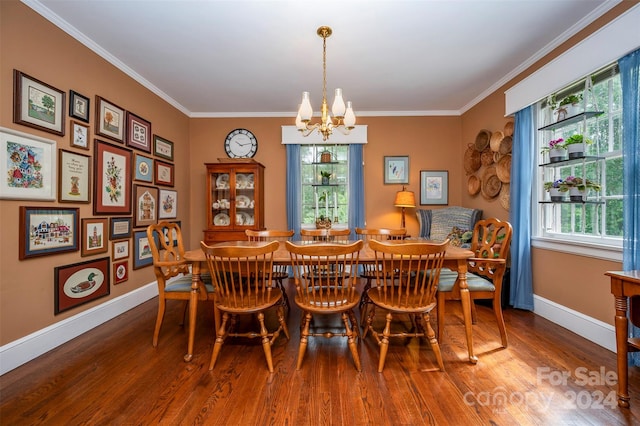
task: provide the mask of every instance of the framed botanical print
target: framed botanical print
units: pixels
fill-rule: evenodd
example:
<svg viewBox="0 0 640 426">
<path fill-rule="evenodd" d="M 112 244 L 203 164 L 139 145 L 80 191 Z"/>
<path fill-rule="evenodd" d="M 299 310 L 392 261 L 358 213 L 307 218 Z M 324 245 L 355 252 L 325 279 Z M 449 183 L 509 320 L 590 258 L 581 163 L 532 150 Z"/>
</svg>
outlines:
<svg viewBox="0 0 640 426">
<path fill-rule="evenodd" d="M 94 185 L 94 201 L 93 206 L 94 214 L 131 214 L 132 210 L 131 205 L 131 162 L 132 154 L 130 150 L 107 143 L 99 140 L 95 140 L 94 147 L 94 170 L 95 174 Z"/>
<path fill-rule="evenodd" d="M 409 156 L 384 156 L 384 184 L 409 184 Z"/>
<path fill-rule="evenodd" d="M 95 126 L 96 130 L 96 134 L 113 140 L 122 143 L 124 142 L 125 126 L 125 110 L 105 99 L 99 96 L 96 96 L 96 121 Z"/>
<path fill-rule="evenodd" d="M 134 231 L 134 242 L 133 265 L 134 270 L 149 266 L 153 264 L 153 257 L 147 235 L 146 230 L 139 231 Z M 157 240 L 157 246 L 159 243 Z"/>
<path fill-rule="evenodd" d="M 130 238 L 132 233 L 132 217 L 126 217 L 122 218 L 120 217 L 110 217 L 110 222 L 109 239 L 114 240 L 126 238 Z"/>
<path fill-rule="evenodd" d="M 127 119 L 127 130 L 126 145 L 130 147 L 150 153 L 151 151 L 151 123 L 128 111 L 126 115 Z"/>
<path fill-rule="evenodd" d="M 108 218 L 82 218 L 82 233 L 81 256 L 87 256 L 104 253 L 108 251 Z"/>
<path fill-rule="evenodd" d="M 134 152 L 134 180 L 149 183 L 153 183 L 153 159 L 139 154 Z"/>
<path fill-rule="evenodd" d="M 90 99 L 72 90 L 70 90 L 69 105 L 69 116 L 80 120 L 88 123 L 90 115 Z"/>
<path fill-rule="evenodd" d="M 90 148 L 89 126 L 82 124 L 78 122 L 72 121 L 70 123 L 70 145 L 73 147 L 89 150 Z"/>
<path fill-rule="evenodd" d="M 157 160 L 154 161 L 155 167 L 155 183 L 158 185 L 169 186 L 174 187 L 174 165 L 169 163 L 164 162 Z"/>
<path fill-rule="evenodd" d="M 79 247 L 79 208 L 50 208 L 21 206 L 19 224 L 19 260 L 35 257 L 60 253 L 77 251 Z"/>
<path fill-rule="evenodd" d="M 65 133 L 65 93 L 56 88 L 14 69 L 14 113 L 13 122 L 55 134 L 63 137 Z"/>
<path fill-rule="evenodd" d="M 110 261 L 108 257 L 97 259 L 54 268 L 54 314 L 58 314 L 86 303 L 108 295 L 110 294 Z"/>
<path fill-rule="evenodd" d="M 135 204 L 134 223 L 134 227 L 148 226 L 148 225 L 157 223 L 158 213 L 158 188 L 142 185 L 134 185 L 134 198 Z"/>
<path fill-rule="evenodd" d="M 154 148 L 153 153 L 155 156 L 163 158 L 170 161 L 174 161 L 174 146 L 173 142 L 167 140 L 157 135 L 154 135 Z"/>
<path fill-rule="evenodd" d="M 73 203 L 90 203 L 91 199 L 91 157 L 87 155 L 82 154 L 60 149 L 59 152 L 58 195 L 58 201 L 64 203 L 64 202 Z"/>
<path fill-rule="evenodd" d="M 56 144 L 54 140 L 47 139 L 6 128 L 0 127 L 0 177 L 0 199 L 43 200 L 55 200 L 57 179 Z"/>
<path fill-rule="evenodd" d="M 158 219 L 169 219 L 177 217 L 177 191 L 164 189 L 159 189 L 159 206 Z"/>
<path fill-rule="evenodd" d="M 124 282 L 128 280 L 128 267 L 129 263 L 127 259 L 122 261 L 114 262 L 113 265 L 113 274 L 114 284 L 119 284 Z"/>
<path fill-rule="evenodd" d="M 448 171 L 424 171 L 420 171 L 420 205 L 448 205 Z"/>
</svg>

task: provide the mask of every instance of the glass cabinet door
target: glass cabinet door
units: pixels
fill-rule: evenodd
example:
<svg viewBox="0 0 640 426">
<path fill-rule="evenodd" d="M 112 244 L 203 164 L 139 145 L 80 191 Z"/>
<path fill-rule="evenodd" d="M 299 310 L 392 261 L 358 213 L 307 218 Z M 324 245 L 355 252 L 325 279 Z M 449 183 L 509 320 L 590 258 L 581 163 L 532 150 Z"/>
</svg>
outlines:
<svg viewBox="0 0 640 426">
<path fill-rule="evenodd" d="M 217 227 L 225 227 L 231 225 L 231 202 L 230 173 L 211 173 L 210 177 L 212 181 L 210 186 L 212 193 L 211 195 L 212 205 L 211 204 L 213 223 L 209 225 Z"/>
<path fill-rule="evenodd" d="M 235 198 L 235 224 L 238 226 L 254 226 L 255 210 L 255 199 L 254 182 L 255 177 L 254 173 L 237 173 L 235 176 L 235 187 L 236 191 Z"/>
</svg>

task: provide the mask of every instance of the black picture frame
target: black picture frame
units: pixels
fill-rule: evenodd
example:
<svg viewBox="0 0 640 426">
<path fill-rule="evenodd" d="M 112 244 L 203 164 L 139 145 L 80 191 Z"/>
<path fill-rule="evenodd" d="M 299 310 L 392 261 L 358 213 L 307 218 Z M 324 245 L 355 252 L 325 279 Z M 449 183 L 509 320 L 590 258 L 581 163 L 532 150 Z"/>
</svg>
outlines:
<svg viewBox="0 0 640 426">
<path fill-rule="evenodd" d="M 54 268 L 54 314 L 56 315 L 84 304 L 106 296 L 110 294 L 110 261 L 109 257 L 100 258 Z"/>
<path fill-rule="evenodd" d="M 77 92 L 70 90 L 69 95 L 69 117 L 73 118 L 89 123 L 90 119 L 90 99 L 87 97 Z"/>
</svg>

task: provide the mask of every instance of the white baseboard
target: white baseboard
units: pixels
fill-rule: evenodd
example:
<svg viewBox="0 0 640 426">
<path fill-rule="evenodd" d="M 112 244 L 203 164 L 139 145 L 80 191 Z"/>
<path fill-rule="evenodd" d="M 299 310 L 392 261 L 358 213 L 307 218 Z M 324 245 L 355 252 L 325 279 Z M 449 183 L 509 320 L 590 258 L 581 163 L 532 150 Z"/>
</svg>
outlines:
<svg viewBox="0 0 640 426">
<path fill-rule="evenodd" d="M 615 353 L 616 351 L 615 328 L 614 326 L 603 322 L 588 316 L 547 299 L 534 295 L 534 313 L 549 320 L 554 323 L 563 327 Z"/>
<path fill-rule="evenodd" d="M 0 348 L 0 376 L 24 364 L 107 321 L 137 306 L 158 295 L 157 285 L 155 281 L 133 291 L 87 310 L 5 345 Z"/>
</svg>

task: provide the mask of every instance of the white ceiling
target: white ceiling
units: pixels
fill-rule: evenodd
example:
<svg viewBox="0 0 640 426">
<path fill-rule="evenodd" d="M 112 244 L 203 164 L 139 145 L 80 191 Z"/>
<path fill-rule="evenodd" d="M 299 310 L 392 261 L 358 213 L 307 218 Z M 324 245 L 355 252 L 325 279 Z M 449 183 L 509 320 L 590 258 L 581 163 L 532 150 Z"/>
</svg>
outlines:
<svg viewBox="0 0 640 426">
<path fill-rule="evenodd" d="M 333 35 L 327 39 L 327 87 L 329 104 L 336 86 L 343 89 L 345 100 L 352 100 L 356 115 L 446 115 L 463 113 L 542 56 L 611 8 L 621 0 L 433 0 L 323 1 L 105 0 L 22 0 L 26 4 L 191 117 L 245 117 L 294 116 L 303 91 L 310 91 L 312 104 L 317 115 L 322 95 L 322 40 L 315 31 L 322 24 L 332 27 Z"/>
</svg>

